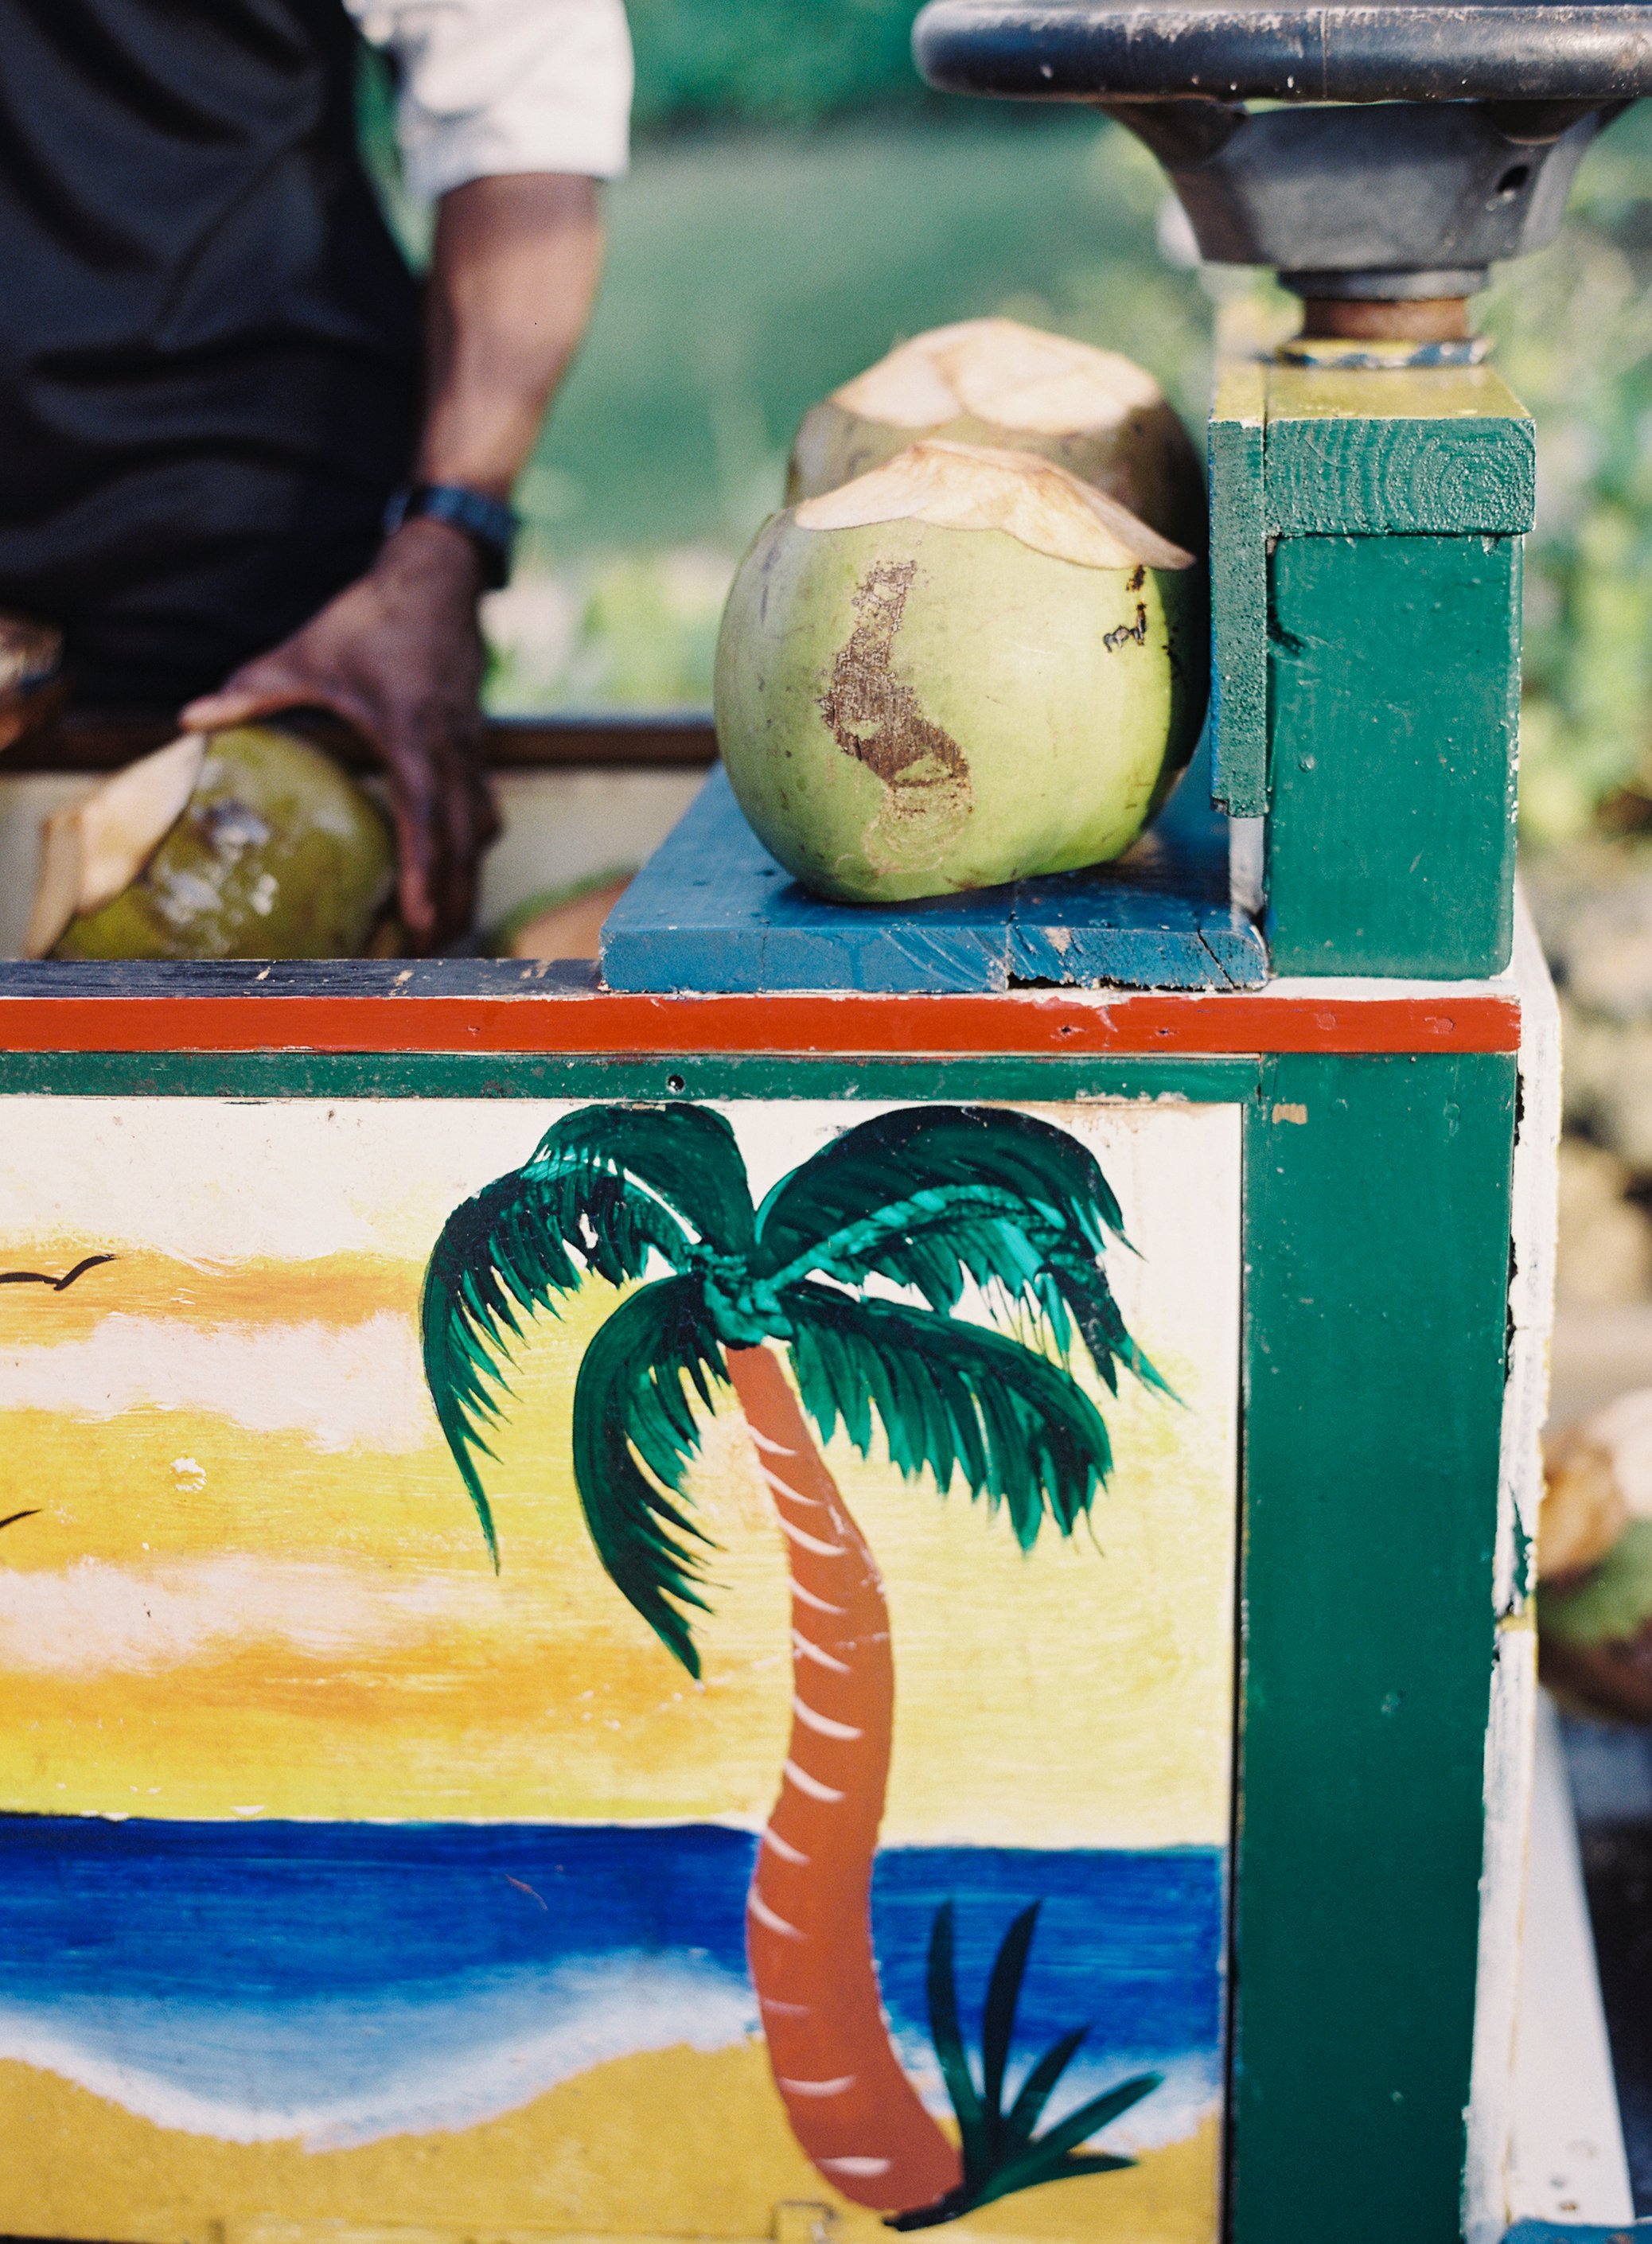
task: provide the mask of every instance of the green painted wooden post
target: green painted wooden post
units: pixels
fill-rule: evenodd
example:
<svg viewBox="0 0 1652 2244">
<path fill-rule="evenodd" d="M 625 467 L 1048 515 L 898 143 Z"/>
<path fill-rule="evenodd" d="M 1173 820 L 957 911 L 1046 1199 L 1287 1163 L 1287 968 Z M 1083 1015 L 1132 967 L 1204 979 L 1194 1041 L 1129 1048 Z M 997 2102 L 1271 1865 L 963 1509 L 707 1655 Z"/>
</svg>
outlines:
<svg viewBox="0 0 1652 2244">
<path fill-rule="evenodd" d="M 1275 724 L 1268 879 L 1271 961 L 1276 971 L 1473 977 L 1500 972 L 1511 957 L 1514 859 L 1514 754 L 1517 720 L 1520 547 L 1513 537 L 1311 536 L 1280 537 L 1270 567 L 1269 696 Z"/>
<path fill-rule="evenodd" d="M 1218 393 L 1212 469 L 1235 486 L 1212 504 L 1217 612 L 1236 623 L 1234 660 L 1244 681 L 1230 738 L 1225 657 L 1220 661 L 1218 774 L 1237 761 L 1249 783 L 1224 799 L 1269 813 L 1266 892 L 1272 961 L 1276 972 L 1469 977 L 1502 971 L 1510 955 L 1519 673 L 1520 537 L 1532 521 L 1534 456 L 1530 419 L 1495 375 L 1485 368 L 1344 374 L 1270 366 L 1265 379 L 1261 509 L 1269 580 L 1265 782 L 1255 779 L 1255 633 L 1229 582 L 1256 566 L 1255 470 L 1235 471 L 1242 417 L 1231 381 Z"/>
<path fill-rule="evenodd" d="M 1460 2233 L 1484 1828 L 1484 1761 L 1493 1646 L 1493 1571 L 1504 1382 L 1515 1084 L 1512 1057 L 1280 1058 L 1266 1064 L 1247 1146 L 1245 1500 L 1242 1784 L 1237 1862 L 1231 2244 L 1457 2244 Z"/>
</svg>

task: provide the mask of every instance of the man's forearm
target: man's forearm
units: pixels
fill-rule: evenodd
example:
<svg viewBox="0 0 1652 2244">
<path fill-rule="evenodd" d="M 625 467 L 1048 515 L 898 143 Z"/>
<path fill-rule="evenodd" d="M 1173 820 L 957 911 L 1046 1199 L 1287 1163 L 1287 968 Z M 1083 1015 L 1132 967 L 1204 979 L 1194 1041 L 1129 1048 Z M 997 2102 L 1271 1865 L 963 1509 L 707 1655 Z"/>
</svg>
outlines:
<svg viewBox="0 0 1652 2244">
<path fill-rule="evenodd" d="M 522 173 L 479 178 L 445 194 L 438 208 L 429 295 L 427 409 L 416 473 L 421 481 L 458 483 L 504 499 L 531 454 L 546 409 L 585 330 L 601 267 L 602 240 L 597 184 L 572 174 Z"/>
<path fill-rule="evenodd" d="M 185 722 L 208 730 L 305 705 L 335 709 L 376 746 L 387 772 L 401 863 L 400 909 L 413 948 L 426 950 L 462 934 L 472 922 L 478 853 L 498 828 L 481 760 L 478 690 L 484 660 L 476 614 L 482 561 L 469 538 L 445 523 L 416 517 L 388 538 L 373 565 L 300 631 L 188 707 Z M 463 484 L 503 500 L 531 453 L 546 407 L 584 330 L 599 270 L 601 241 L 595 183 L 581 175 L 527 173 L 481 178 L 449 193 L 440 205 L 430 287 L 428 409 L 416 471 L 420 481 Z"/>
</svg>

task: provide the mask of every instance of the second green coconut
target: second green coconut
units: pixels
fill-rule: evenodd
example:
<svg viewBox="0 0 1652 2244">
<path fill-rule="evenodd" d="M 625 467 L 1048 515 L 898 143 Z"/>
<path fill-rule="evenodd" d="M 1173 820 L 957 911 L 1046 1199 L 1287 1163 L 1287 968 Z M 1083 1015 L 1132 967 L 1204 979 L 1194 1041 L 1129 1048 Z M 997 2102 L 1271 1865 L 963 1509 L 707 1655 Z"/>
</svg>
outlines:
<svg viewBox="0 0 1652 2244">
<path fill-rule="evenodd" d="M 725 612 L 715 669 L 716 733 L 731 786 L 754 828 L 775 857 L 815 893 L 847 902 L 896 902 L 1086 867 L 1118 856 L 1137 839 L 1188 760 L 1202 720 L 1207 689 L 1207 585 L 1195 558 L 1063 468 L 1031 455 L 933 440 L 917 443 L 861 477 L 770 518 L 741 566 Z"/>
</svg>

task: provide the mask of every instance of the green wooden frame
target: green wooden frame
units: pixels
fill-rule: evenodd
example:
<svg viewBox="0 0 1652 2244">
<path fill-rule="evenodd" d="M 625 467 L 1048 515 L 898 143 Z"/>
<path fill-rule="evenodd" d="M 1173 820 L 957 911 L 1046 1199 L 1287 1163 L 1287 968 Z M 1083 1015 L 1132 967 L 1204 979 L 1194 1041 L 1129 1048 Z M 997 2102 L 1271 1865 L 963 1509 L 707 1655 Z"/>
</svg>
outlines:
<svg viewBox="0 0 1652 2244">
<path fill-rule="evenodd" d="M 844 1060 L 686 1054 L 680 1060 L 437 1054 L 0 1054 L 0 1096 L 338 1098 L 1086 1098 L 1237 1104 L 1244 1107 L 1242 1555 L 1228 2234 L 1233 2244 L 1448 2244 L 1459 2239 L 1476 1975 L 1485 1747 L 1493 1647 L 1492 1585 L 1504 1373 L 1517 1061 L 1512 1054 L 1302 1055 L 1241 1058 Z"/>
</svg>

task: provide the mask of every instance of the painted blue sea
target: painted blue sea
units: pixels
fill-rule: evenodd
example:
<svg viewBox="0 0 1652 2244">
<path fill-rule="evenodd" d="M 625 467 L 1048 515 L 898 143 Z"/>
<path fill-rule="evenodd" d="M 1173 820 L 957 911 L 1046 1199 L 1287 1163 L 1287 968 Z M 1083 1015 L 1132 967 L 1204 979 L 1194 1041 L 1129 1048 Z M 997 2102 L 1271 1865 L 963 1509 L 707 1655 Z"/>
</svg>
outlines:
<svg viewBox="0 0 1652 2244">
<path fill-rule="evenodd" d="M 521 2105 L 556 2082 L 613 2058 L 664 2046 L 726 2047 L 758 2031 L 743 1957 L 743 1902 L 756 1843 L 748 1832 L 707 1825 L 645 1827 L 206 1823 L 0 1817 L 0 2054 L 54 2071 L 158 2122 L 244 2142 L 299 2136 L 319 2148 L 411 2130 L 463 2127 Z M 1216 1850 L 1071 1852 L 953 1847 L 886 1849 L 877 1860 L 872 1913 L 884 2001 L 908 2070 L 944 2110 L 926 2024 L 924 1963 L 937 1905 L 955 1902 L 959 1998 L 972 2036 L 998 1943 L 1016 1913 L 1034 1900 L 1042 1906 L 1020 2007 L 1012 2078 L 1070 2028 L 1090 2027 L 1054 2115 L 1133 2071 L 1160 2070 L 1166 2082 L 1107 2138 L 1123 2149 L 1183 2137 L 1218 2100 L 1222 2051 L 1224 1857 Z"/>
</svg>

